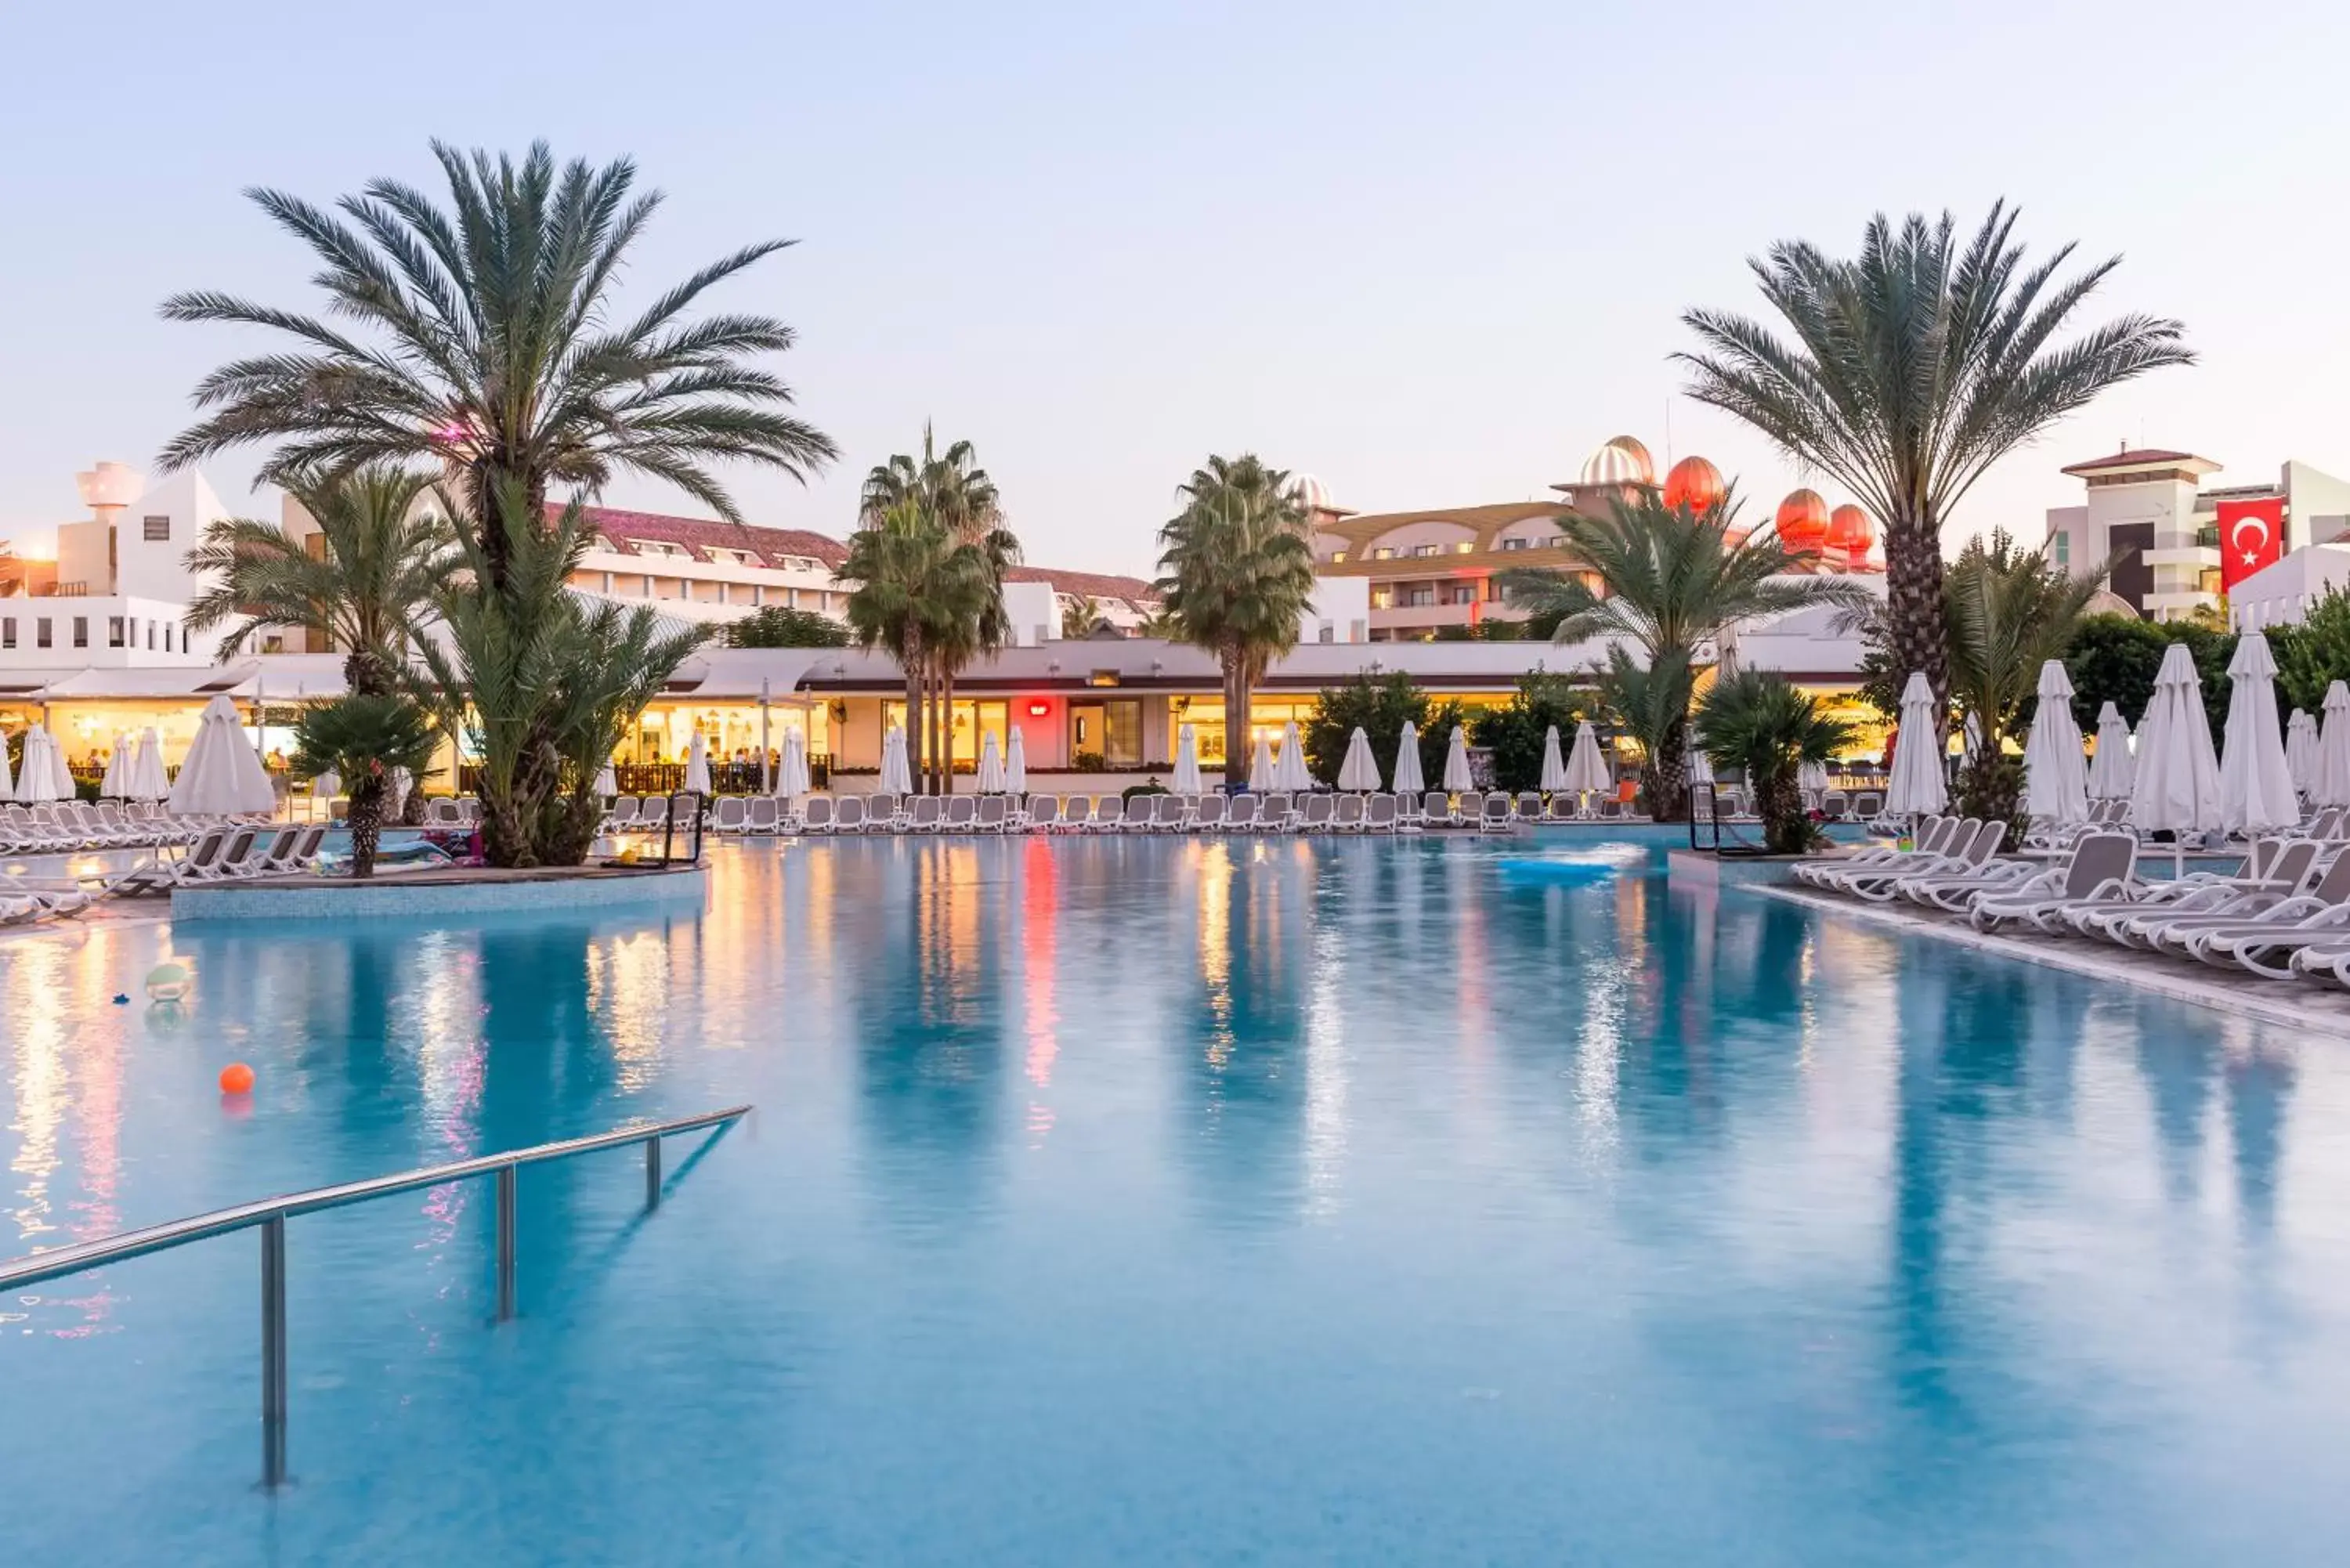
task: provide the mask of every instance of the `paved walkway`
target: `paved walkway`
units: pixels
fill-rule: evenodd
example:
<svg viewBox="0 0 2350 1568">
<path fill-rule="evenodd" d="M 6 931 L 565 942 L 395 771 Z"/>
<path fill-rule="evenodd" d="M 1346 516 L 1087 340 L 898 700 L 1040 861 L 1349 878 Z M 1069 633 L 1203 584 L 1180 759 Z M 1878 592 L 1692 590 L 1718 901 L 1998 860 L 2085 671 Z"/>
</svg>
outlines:
<svg viewBox="0 0 2350 1568">
<path fill-rule="evenodd" d="M 1961 918 L 1907 903 L 1877 904 L 1791 885 L 1749 885 L 1744 890 L 1796 904 L 1842 919 L 2131 986 L 2247 1017 L 2350 1039 L 2350 991 L 2310 981 L 2280 981 L 2220 969 L 2189 959 L 2136 950 L 2089 939 L 1980 932 Z"/>
</svg>

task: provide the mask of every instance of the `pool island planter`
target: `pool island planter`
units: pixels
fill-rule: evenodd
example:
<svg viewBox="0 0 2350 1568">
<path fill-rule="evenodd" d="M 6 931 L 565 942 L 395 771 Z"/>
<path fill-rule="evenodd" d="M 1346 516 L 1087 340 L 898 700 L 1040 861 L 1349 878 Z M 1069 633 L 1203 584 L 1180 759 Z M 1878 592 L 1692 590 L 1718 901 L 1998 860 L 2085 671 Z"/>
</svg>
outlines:
<svg viewBox="0 0 2350 1568">
<path fill-rule="evenodd" d="M 172 894 L 172 919 L 176 922 L 289 919 L 400 919 L 425 916 L 546 913 L 702 902 L 708 883 L 704 866 L 644 867 L 609 866 L 516 868 L 454 867 L 380 875 L 368 880 L 305 877 L 257 879 L 224 885 L 176 888 Z"/>
</svg>

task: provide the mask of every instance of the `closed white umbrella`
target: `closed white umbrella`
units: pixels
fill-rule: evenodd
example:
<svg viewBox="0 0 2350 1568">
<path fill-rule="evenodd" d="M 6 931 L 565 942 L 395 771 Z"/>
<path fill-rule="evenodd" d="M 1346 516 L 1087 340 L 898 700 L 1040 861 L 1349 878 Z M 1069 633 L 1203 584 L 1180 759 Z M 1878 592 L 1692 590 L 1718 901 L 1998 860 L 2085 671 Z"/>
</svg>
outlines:
<svg viewBox="0 0 2350 1568">
<path fill-rule="evenodd" d="M 1003 786 L 1006 792 L 1014 795 L 1024 795 L 1026 792 L 1026 767 L 1023 730 L 1015 725 L 1010 730 L 1004 773 Z"/>
<path fill-rule="evenodd" d="M 170 780 L 163 760 L 160 736 L 153 727 L 143 730 L 135 755 L 130 781 L 130 799 L 144 802 L 160 802 L 169 794 Z"/>
<path fill-rule="evenodd" d="M 15 781 L 8 757 L 5 736 L 0 736 L 0 802 L 13 798 L 15 787 Z"/>
<path fill-rule="evenodd" d="M 879 786 L 882 793 L 901 795 L 912 794 L 910 768 L 907 753 L 904 732 L 901 727 L 892 725 L 886 734 Z"/>
<path fill-rule="evenodd" d="M 770 771 L 771 742 L 771 679 L 763 676 L 760 690 L 760 732 L 758 758 L 760 766 L 762 793 L 772 793 L 773 778 Z"/>
<path fill-rule="evenodd" d="M 1247 784 L 1250 791 L 1263 794 L 1275 788 L 1276 768 L 1269 738 L 1261 732 L 1255 737 Z"/>
<path fill-rule="evenodd" d="M 983 733 L 975 778 L 977 791 L 982 794 L 1003 794 L 1005 788 L 1004 773 L 1001 753 L 994 732 L 989 730 Z"/>
<path fill-rule="evenodd" d="M 2298 824 L 2301 815 L 2277 716 L 2273 680 L 2277 668 L 2263 632 L 2253 630 L 2241 635 L 2228 669 L 2231 688 L 2220 774 L 2222 826 L 2249 836 Z"/>
<path fill-rule="evenodd" d="M 102 777 L 99 792 L 101 799 L 124 799 L 127 791 L 130 754 L 132 749 L 132 743 L 129 735 L 118 734 Z"/>
<path fill-rule="evenodd" d="M 405 766 L 396 766 L 391 773 L 384 808 L 387 821 L 397 821 L 402 814 L 407 800 L 414 786 L 414 774 Z M 604 772 L 608 775 L 609 764 Z"/>
<path fill-rule="evenodd" d="M 1184 722 L 1179 726 L 1179 742 L 1173 774 L 1172 792 L 1178 794 L 1197 794 L 1202 793 L 1202 784 L 1199 766 L 1195 728 L 1191 722 Z"/>
<path fill-rule="evenodd" d="M 2297 789 L 2305 793 L 2314 784 L 2317 745 L 2315 723 L 2304 710 L 2294 708 L 2287 722 L 2285 740 L 2288 770 Z"/>
<path fill-rule="evenodd" d="M 58 790 L 55 760 L 55 743 L 44 725 L 36 722 L 25 733 L 14 798 L 21 804 L 36 804 L 67 798 L 71 792 Z"/>
<path fill-rule="evenodd" d="M 802 731 L 790 729 L 785 732 L 775 784 L 775 794 L 788 797 L 805 794 L 810 792 L 810 778 Z"/>
<path fill-rule="evenodd" d="M 1604 793 L 1613 786 L 1612 773 L 1601 751 L 1593 724 L 1588 720 L 1579 722 L 1565 768 L 1565 788 L 1579 796 Z"/>
<path fill-rule="evenodd" d="M 2087 771 L 2082 738 L 2071 707 L 2074 688 L 2063 662 L 2053 659 L 2043 662 L 2037 687 L 2038 701 L 2024 754 L 2027 781 L 2025 799 L 2027 813 L 2061 826 L 2078 823 L 2087 819 Z"/>
<path fill-rule="evenodd" d="M 1337 786 L 1341 791 L 1367 793 L 1379 790 L 1381 781 L 1367 732 L 1358 725 L 1353 730 L 1338 776 Z"/>
<path fill-rule="evenodd" d="M 1692 784 L 1713 783 L 1715 775 L 1710 755 L 1701 750 L 1691 750 L 1687 753 L 1685 774 L 1687 782 Z"/>
<path fill-rule="evenodd" d="M 2133 826 L 2142 832 L 2169 830 L 2181 836 L 2174 854 L 2175 867 L 2183 857 L 2183 836 L 2220 828 L 2223 823 L 2218 764 L 2198 675 L 2186 645 L 2173 642 L 2166 651 L 2140 730 L 2130 815 Z M 2344 707 L 2350 711 L 2350 692 L 2345 692 Z M 2344 739 L 2350 742 L 2350 727 L 2345 727 Z"/>
<path fill-rule="evenodd" d="M 1309 791 L 1314 788 L 1315 782 L 1306 765 L 1296 724 L 1292 721 L 1284 723 L 1277 765 L 1277 774 L 1280 788 L 1295 792 Z"/>
<path fill-rule="evenodd" d="M 608 798 L 617 796 L 619 793 L 614 765 L 608 760 L 599 770 L 593 784 L 594 792 L 598 796 Z"/>
<path fill-rule="evenodd" d="M 1799 763 L 1797 772 L 1798 790 L 1823 794 L 1830 786 L 1830 776 L 1825 763 L 1805 760 Z"/>
<path fill-rule="evenodd" d="M 2323 717 L 2318 746 L 2314 803 L 2324 805 L 2350 805 L 2350 685 L 2338 679 L 2330 684 L 2322 706 Z"/>
<path fill-rule="evenodd" d="M 1544 736 L 1538 784 L 1539 789 L 1545 794 L 1560 793 L 1568 789 L 1566 764 L 1563 756 L 1557 727 L 1554 724 L 1547 727 Z"/>
<path fill-rule="evenodd" d="M 1900 705 L 1898 736 L 1884 807 L 1887 815 L 1914 816 L 1940 813 L 1948 802 L 1941 749 L 1935 742 L 1937 712 L 1931 689 L 1922 672 L 1912 672 L 1905 686 Z"/>
<path fill-rule="evenodd" d="M 58 799 L 73 799 L 76 794 L 76 785 L 62 742 L 53 734 L 49 754 Z"/>
<path fill-rule="evenodd" d="M 328 801 L 342 792 L 342 781 L 338 773 L 330 769 L 317 775 L 313 781 L 313 798 Z"/>
<path fill-rule="evenodd" d="M 1415 723 L 1407 719 L 1400 732 L 1391 784 L 1396 794 L 1417 794 L 1424 792 L 1425 786 L 1419 752 L 1419 736 Z"/>
<path fill-rule="evenodd" d="M 2113 701 L 2104 702 L 2098 718 L 2096 753 L 2088 771 L 2087 792 L 2091 799 L 2106 801 L 2128 799 L 2132 793 L 2135 774 L 2131 730 Z"/>
<path fill-rule="evenodd" d="M 267 813 L 275 810 L 276 794 L 258 752 L 246 740 L 235 708 L 225 694 L 216 694 L 209 701 L 169 797 L 170 810 L 176 814 L 223 815 Z"/>
<path fill-rule="evenodd" d="M 706 795 L 713 794 L 708 760 L 706 740 L 701 731 L 697 730 L 691 734 L 683 786 L 685 790 Z"/>
<path fill-rule="evenodd" d="M 1451 733 L 1442 779 L 1442 786 L 1447 792 L 1456 794 L 1471 790 L 1473 786 L 1462 726 L 1455 725 Z"/>
</svg>

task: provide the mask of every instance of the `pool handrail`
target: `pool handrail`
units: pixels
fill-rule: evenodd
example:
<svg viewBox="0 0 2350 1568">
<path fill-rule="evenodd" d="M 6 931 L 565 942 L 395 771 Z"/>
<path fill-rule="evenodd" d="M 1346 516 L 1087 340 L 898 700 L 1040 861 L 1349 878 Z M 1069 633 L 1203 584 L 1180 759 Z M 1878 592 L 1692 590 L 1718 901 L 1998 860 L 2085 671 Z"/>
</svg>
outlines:
<svg viewBox="0 0 2350 1568">
<path fill-rule="evenodd" d="M 645 1146 L 646 1207 L 657 1208 L 660 1200 L 662 1137 L 733 1125 L 754 1108 L 747 1104 L 662 1122 L 632 1124 L 610 1131 L 276 1197 L 0 1262 L 0 1292 L 31 1285 L 254 1227 L 262 1228 L 264 1487 L 275 1489 L 286 1480 L 286 1378 L 285 1314 L 285 1223 L 287 1219 L 486 1175 L 495 1176 L 497 1318 L 501 1323 L 514 1318 L 515 1304 L 515 1184 L 520 1168 L 632 1144 Z"/>
</svg>

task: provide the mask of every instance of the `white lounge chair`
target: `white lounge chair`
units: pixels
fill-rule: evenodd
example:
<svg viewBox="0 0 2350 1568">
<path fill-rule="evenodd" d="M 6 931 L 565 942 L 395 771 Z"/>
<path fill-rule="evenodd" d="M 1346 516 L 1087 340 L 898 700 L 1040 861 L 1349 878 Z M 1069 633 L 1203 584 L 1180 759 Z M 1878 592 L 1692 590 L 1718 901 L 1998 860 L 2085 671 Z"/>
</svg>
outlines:
<svg viewBox="0 0 2350 1568">
<path fill-rule="evenodd" d="M 1840 879 L 1839 889 L 1871 902 L 1890 902 L 1907 881 L 1977 876 L 2003 846 L 2009 825 L 2002 821 L 1979 822 L 1970 838 L 1960 849 L 1933 865 L 1913 867 L 1905 874 L 1899 869 L 1858 872 Z"/>
<path fill-rule="evenodd" d="M 851 794 L 840 797 L 835 803 L 833 819 L 830 831 L 836 834 L 856 833 L 864 831 L 867 823 L 865 797 Z"/>
<path fill-rule="evenodd" d="M 2200 925 L 2175 944 L 2190 956 L 2217 967 L 2239 968 L 2268 979 L 2293 979 L 2304 951 L 2314 953 L 2328 970 L 2340 956 L 2350 951 L 2350 853 L 2337 856 L 2308 892 L 2277 902 L 2258 918 L 2241 922 Z"/>
<path fill-rule="evenodd" d="M 1225 825 L 1229 803 L 1227 797 L 1220 793 L 1208 793 L 1198 798 L 1191 819 L 1187 826 L 1190 831 L 1205 832 L 1222 831 Z"/>
<path fill-rule="evenodd" d="M 778 832 L 781 817 L 780 804 L 775 796 L 763 795 L 749 797 L 745 805 L 745 820 L 742 831 L 749 835 L 770 836 Z"/>
<path fill-rule="evenodd" d="M 718 835 L 740 836 L 748 830 L 748 806 L 744 796 L 721 796 L 712 807 L 710 826 L 712 831 Z"/>
<path fill-rule="evenodd" d="M 1484 796 L 1478 816 L 1478 827 L 1481 832 L 1507 832 L 1512 829 L 1510 795 L 1503 792 L 1493 792 Z"/>
<path fill-rule="evenodd" d="M 801 805 L 797 820 L 798 832 L 808 835 L 830 835 L 835 829 L 837 803 L 831 795 L 812 795 Z"/>
<path fill-rule="evenodd" d="M 1085 825 L 1087 831 L 1094 833 L 1115 833 L 1120 830 L 1125 815 L 1126 804 L 1123 797 L 1118 795 L 1103 795 L 1097 798 L 1092 815 Z"/>
<path fill-rule="evenodd" d="M 1093 796 L 1073 795 L 1064 803 L 1061 828 L 1064 832 L 1081 833 L 1090 828 L 1094 807 Z"/>
<path fill-rule="evenodd" d="M 1001 834 L 1005 830 L 1010 819 L 1009 803 L 1005 796 L 993 794 L 978 797 L 975 821 L 972 826 L 977 832 Z"/>
<path fill-rule="evenodd" d="M 976 822 L 976 798 L 969 795 L 951 795 L 945 798 L 941 832 L 958 833 L 973 831 Z"/>
<path fill-rule="evenodd" d="M 1029 796 L 1022 830 L 1049 835 L 1058 830 L 1061 821 L 1061 797 L 1047 794 Z"/>
<path fill-rule="evenodd" d="M 1255 794 L 1244 793 L 1230 798 L 1222 826 L 1225 831 L 1239 833 L 1253 832 L 1257 826 L 1257 814 L 1260 799 Z"/>
<path fill-rule="evenodd" d="M 1334 822 L 1336 810 L 1333 797 L 1327 794 L 1316 793 L 1306 797 L 1296 828 L 1301 833 L 1327 832 Z"/>
<path fill-rule="evenodd" d="M 1393 833 L 1399 829 L 1399 798 L 1391 794 L 1374 794 L 1368 798 L 1363 828 L 1367 832 Z"/>
<path fill-rule="evenodd" d="M 1365 798 L 1362 794 L 1348 793 L 1336 797 L 1331 827 L 1334 832 L 1359 833 L 1364 826 L 1366 811 Z"/>
<path fill-rule="evenodd" d="M 1979 894 L 1966 907 L 1970 923 L 1979 930 L 1992 931 L 2010 924 L 2028 925 L 2045 930 L 2051 912 L 2067 903 L 2119 896 L 2134 885 L 2133 875 L 2138 842 L 2133 834 L 2093 831 L 2074 838 L 2064 864 L 2047 868 L 2026 882 Z"/>
</svg>

